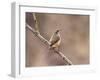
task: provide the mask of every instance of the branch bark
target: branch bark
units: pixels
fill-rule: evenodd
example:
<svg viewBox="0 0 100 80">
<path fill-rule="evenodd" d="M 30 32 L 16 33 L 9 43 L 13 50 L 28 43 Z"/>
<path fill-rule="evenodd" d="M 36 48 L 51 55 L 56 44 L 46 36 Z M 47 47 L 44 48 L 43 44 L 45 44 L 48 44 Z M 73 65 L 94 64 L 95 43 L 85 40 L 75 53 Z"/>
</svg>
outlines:
<svg viewBox="0 0 100 80">
<path fill-rule="evenodd" d="M 26 23 L 26 27 L 36 36 L 45 44 L 49 46 L 50 46 L 50 42 L 44 38 L 44 37 L 40 35 L 40 33 L 35 30 L 30 26 Z M 72 65 L 72 62 L 61 52 L 55 49 L 51 49 L 56 53 L 64 60 L 66 65 Z"/>
<path fill-rule="evenodd" d="M 38 22 L 36 16 L 36 14 L 35 13 L 31 14 L 33 15 L 33 17 L 35 24 L 35 29 L 38 33 L 39 31 Z"/>
</svg>

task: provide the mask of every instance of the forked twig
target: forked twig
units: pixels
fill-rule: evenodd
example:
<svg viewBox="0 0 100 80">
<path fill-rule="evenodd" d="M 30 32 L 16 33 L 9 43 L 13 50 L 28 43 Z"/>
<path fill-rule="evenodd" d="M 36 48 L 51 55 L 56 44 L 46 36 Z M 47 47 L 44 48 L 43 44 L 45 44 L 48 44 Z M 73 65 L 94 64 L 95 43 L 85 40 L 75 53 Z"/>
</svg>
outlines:
<svg viewBox="0 0 100 80">
<path fill-rule="evenodd" d="M 45 44 L 49 46 L 50 46 L 50 42 L 40 35 L 40 33 L 39 33 L 32 28 L 32 27 L 27 24 L 26 23 L 26 27 L 36 36 Z M 59 55 L 66 63 L 66 65 L 72 65 L 72 63 L 62 52 L 58 51 L 55 49 L 52 50 Z"/>
<path fill-rule="evenodd" d="M 36 36 L 45 44 L 49 46 L 50 46 L 50 42 L 44 38 L 44 37 L 40 35 L 38 25 L 37 19 L 35 13 L 33 13 L 33 17 L 35 22 L 35 29 L 34 29 L 26 23 L 26 27 Z M 61 52 L 55 49 L 51 49 L 60 56 L 66 63 L 66 65 L 72 65 L 72 62 Z"/>
</svg>

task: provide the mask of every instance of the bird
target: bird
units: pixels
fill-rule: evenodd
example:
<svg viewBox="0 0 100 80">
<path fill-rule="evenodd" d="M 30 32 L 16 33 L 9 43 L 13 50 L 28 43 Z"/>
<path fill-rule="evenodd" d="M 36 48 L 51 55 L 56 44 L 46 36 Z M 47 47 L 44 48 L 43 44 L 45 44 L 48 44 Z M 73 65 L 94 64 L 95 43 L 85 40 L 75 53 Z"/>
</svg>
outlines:
<svg viewBox="0 0 100 80">
<path fill-rule="evenodd" d="M 54 48 L 58 49 L 60 45 L 61 41 L 60 33 L 58 33 L 62 30 L 58 29 L 60 30 L 56 30 L 51 37 L 49 41 L 50 43 L 50 49 L 54 49 Z"/>
</svg>

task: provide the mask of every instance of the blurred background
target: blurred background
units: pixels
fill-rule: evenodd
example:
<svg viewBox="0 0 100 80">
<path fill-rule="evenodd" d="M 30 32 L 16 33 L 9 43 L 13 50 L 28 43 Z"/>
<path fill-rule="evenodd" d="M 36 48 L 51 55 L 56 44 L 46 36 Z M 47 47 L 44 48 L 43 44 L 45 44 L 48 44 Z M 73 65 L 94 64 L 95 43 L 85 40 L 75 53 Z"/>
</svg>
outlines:
<svg viewBox="0 0 100 80">
<path fill-rule="evenodd" d="M 71 60 L 74 65 L 78 65 L 89 64 L 89 15 L 79 15 L 63 14 L 59 14 L 41 13 L 36 13 L 37 21 L 38 21 L 40 34 L 46 39 L 49 40 L 52 35 L 57 29 L 61 29 L 62 31 L 60 32 L 61 38 L 61 44 L 59 50 L 66 56 Z M 34 35 L 27 27 L 26 30 L 26 65 L 25 65 L 26 67 L 43 66 L 56 66 L 65 65 L 65 63 L 59 55 L 49 51 L 48 46 L 43 43 L 36 37 Z M 31 12 L 26 12 L 26 23 L 28 23 L 31 27 L 35 29 L 33 16 Z"/>
</svg>

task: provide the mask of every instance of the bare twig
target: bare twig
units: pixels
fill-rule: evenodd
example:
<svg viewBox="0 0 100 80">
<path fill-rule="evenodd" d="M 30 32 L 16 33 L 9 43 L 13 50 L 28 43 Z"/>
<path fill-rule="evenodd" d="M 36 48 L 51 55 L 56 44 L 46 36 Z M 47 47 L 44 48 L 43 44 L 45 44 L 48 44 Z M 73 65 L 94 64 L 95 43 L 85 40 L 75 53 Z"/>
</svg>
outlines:
<svg viewBox="0 0 100 80">
<path fill-rule="evenodd" d="M 38 23 L 36 16 L 35 12 L 34 14 L 33 12 L 33 16 L 35 23 L 35 29 L 38 33 L 39 32 Z"/>
<path fill-rule="evenodd" d="M 68 65 L 72 65 L 72 62 L 61 52 L 55 49 L 54 48 L 54 52 L 57 53 L 61 58 L 62 56 L 62 58 L 66 63 Z"/>
<path fill-rule="evenodd" d="M 40 33 L 39 33 L 32 28 L 32 27 L 27 24 L 26 23 L 26 27 L 36 36 L 44 43 L 49 46 L 50 46 L 50 42 L 40 35 Z M 68 65 L 72 65 L 72 63 L 62 52 L 58 51 L 55 49 L 52 50 L 59 55 L 66 63 Z"/>
<path fill-rule="evenodd" d="M 50 45 L 50 42 L 40 35 L 40 33 L 39 33 L 32 28 L 32 27 L 27 24 L 26 23 L 26 27 L 36 36 L 44 43 L 47 45 Z"/>
<path fill-rule="evenodd" d="M 33 17 L 35 22 L 35 30 L 30 26 L 27 24 L 26 25 L 27 28 L 36 36 L 44 43 L 49 46 L 50 46 L 50 42 L 44 38 L 44 37 L 40 35 L 39 30 L 38 23 L 35 13 L 33 13 Z M 65 61 L 67 65 L 72 65 L 72 62 L 61 52 L 55 49 L 51 49 L 56 53 Z"/>
</svg>

